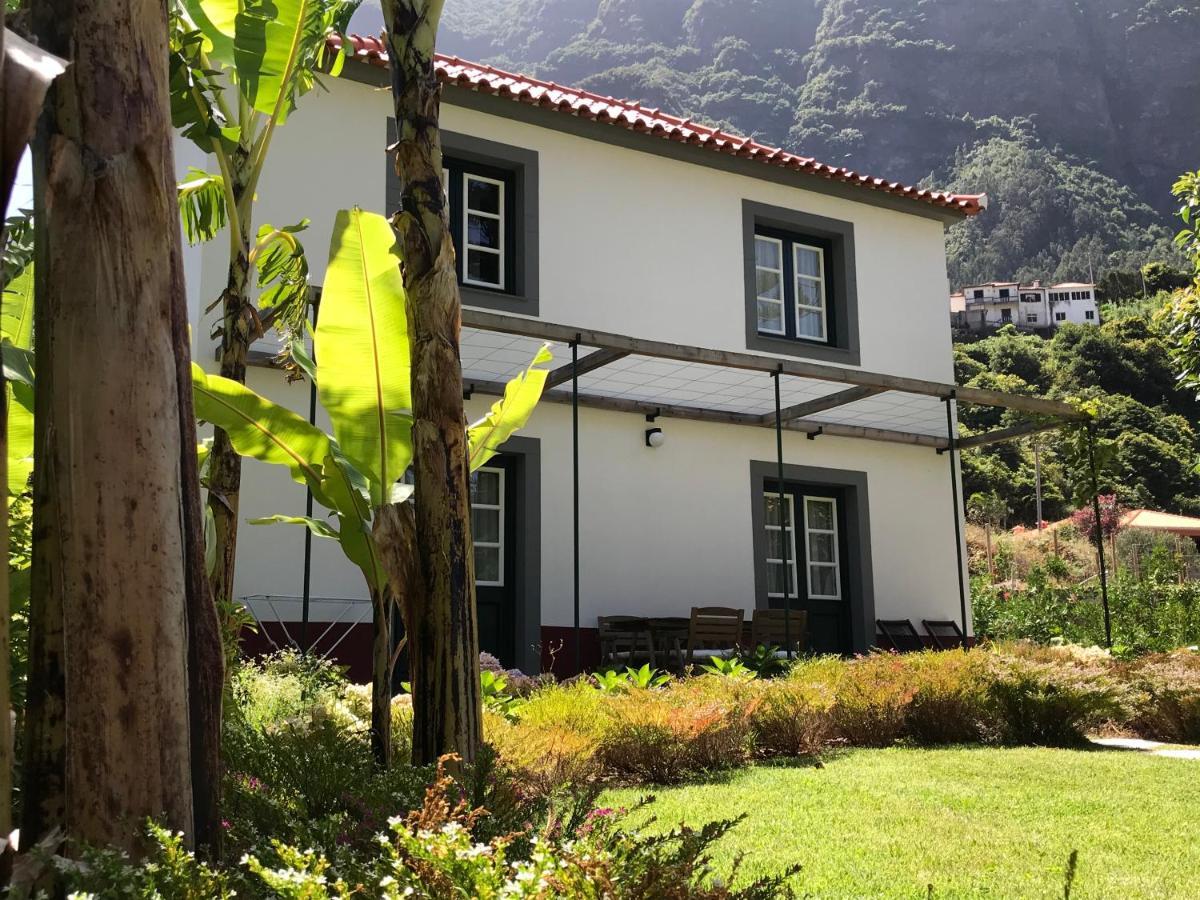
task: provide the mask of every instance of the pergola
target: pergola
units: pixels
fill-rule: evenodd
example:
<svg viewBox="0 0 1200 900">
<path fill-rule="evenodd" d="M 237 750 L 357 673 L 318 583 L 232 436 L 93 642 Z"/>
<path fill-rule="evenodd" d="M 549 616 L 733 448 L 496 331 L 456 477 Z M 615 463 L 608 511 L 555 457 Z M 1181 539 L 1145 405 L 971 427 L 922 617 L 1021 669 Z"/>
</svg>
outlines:
<svg viewBox="0 0 1200 900">
<path fill-rule="evenodd" d="M 502 396 L 506 377 L 526 364 L 544 341 L 569 345 L 572 361 L 550 371 L 542 400 L 572 405 L 573 477 L 574 616 L 575 658 L 578 667 L 580 652 L 579 532 L 579 407 L 586 407 L 662 417 L 775 429 L 781 504 L 784 481 L 783 431 L 797 431 L 814 440 L 824 435 L 926 447 L 948 456 L 957 550 L 962 633 L 967 634 L 967 592 L 963 570 L 958 464 L 958 453 L 1087 420 L 1085 415 L 1065 402 L 748 352 L 725 351 L 663 342 L 500 313 L 463 308 L 461 350 L 464 391 Z M 957 437 L 956 406 L 960 402 L 1015 410 L 1030 417 L 1020 424 L 965 438 Z M 784 541 L 785 598 L 790 607 L 789 549 Z"/>
</svg>

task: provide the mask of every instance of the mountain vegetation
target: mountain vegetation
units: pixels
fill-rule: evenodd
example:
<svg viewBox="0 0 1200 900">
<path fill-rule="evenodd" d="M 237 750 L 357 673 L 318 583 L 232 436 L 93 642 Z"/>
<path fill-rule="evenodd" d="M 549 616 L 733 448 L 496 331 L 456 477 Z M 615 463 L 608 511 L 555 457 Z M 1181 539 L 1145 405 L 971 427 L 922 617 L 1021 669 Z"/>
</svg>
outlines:
<svg viewBox="0 0 1200 900">
<path fill-rule="evenodd" d="M 1166 220 L 1173 177 L 1193 166 L 1183 121 L 1194 120 L 1200 64 L 1200 5 L 1179 0 L 736 0 L 447 0 L 441 49 L 606 94 L 635 98 L 680 116 L 690 116 L 848 167 L 897 179 L 990 194 L 992 205 L 978 221 L 954 227 L 949 238 L 950 279 L 956 282 L 1009 277 L 1098 278 L 1111 269 L 1133 269 L 1150 259 L 1175 260 Z"/>
</svg>

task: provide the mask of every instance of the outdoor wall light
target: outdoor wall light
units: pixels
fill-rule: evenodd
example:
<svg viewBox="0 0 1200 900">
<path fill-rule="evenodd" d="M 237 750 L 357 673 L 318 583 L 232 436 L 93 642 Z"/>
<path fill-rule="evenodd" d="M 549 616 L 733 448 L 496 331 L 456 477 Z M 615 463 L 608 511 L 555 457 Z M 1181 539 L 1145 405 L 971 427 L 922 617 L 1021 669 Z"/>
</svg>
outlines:
<svg viewBox="0 0 1200 900">
<path fill-rule="evenodd" d="M 645 434 L 645 443 L 647 447 L 656 448 L 661 447 L 665 442 L 665 435 L 662 429 L 657 427 L 646 429 Z"/>
</svg>

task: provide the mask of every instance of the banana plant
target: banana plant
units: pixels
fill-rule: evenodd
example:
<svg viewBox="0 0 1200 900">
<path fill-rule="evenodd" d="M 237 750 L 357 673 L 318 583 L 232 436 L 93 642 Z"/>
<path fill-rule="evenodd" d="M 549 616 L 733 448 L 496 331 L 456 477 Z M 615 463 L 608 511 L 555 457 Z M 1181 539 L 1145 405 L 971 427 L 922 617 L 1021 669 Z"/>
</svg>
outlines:
<svg viewBox="0 0 1200 900">
<path fill-rule="evenodd" d="M 7 489 L 10 496 L 18 496 L 26 490 L 33 465 L 33 394 L 34 374 L 32 349 L 33 327 L 33 267 L 30 262 L 5 286 L 0 304 L 0 337 L 7 404 Z"/>
<path fill-rule="evenodd" d="M 385 217 L 355 209 L 337 213 L 322 298 L 321 313 L 314 337 L 316 363 L 299 340 L 292 347 L 293 360 L 316 385 L 319 398 L 332 424 L 332 435 L 239 383 L 192 366 L 196 415 L 226 432 L 237 453 L 260 461 L 285 466 L 293 480 L 310 488 L 315 501 L 330 511 L 329 518 L 272 514 L 250 519 L 251 524 L 287 524 L 305 527 L 318 537 L 336 540 L 347 558 L 361 570 L 372 601 L 376 642 L 387 642 L 394 610 L 372 529 L 375 513 L 382 506 L 406 501 L 413 489 L 401 481 L 411 462 L 410 365 L 406 302 L 394 232 Z M 467 429 L 471 470 L 484 465 L 507 439 L 527 422 L 544 389 L 551 353 L 543 346 L 526 370 L 507 384 L 504 397 Z M 385 643 L 373 667 L 373 730 L 385 747 L 390 744 L 389 686 L 396 655 Z"/>
<path fill-rule="evenodd" d="M 274 135 L 296 109 L 299 99 L 319 85 L 322 72 L 337 77 L 344 61 L 346 41 L 337 52 L 326 49 L 329 36 L 343 35 L 361 0 L 171 0 L 169 67 L 172 121 L 179 132 L 215 161 L 216 172 L 190 169 L 178 192 L 184 235 L 191 244 L 212 240 L 223 230 L 229 234 L 229 256 L 226 286 L 207 311 L 220 306 L 220 317 L 212 335 L 220 341 L 220 374 L 244 384 L 249 344 L 274 327 L 283 335 L 285 348 L 305 332 L 310 300 L 307 259 L 298 236 L 309 225 L 306 219 L 292 225 L 253 224 L 254 202 Z M 211 582 L 218 602 L 231 597 L 236 544 L 241 464 L 227 436 L 218 428 L 211 453 L 208 504 L 216 527 L 218 563 Z M 280 359 L 292 377 L 300 377 L 285 350 Z"/>
</svg>

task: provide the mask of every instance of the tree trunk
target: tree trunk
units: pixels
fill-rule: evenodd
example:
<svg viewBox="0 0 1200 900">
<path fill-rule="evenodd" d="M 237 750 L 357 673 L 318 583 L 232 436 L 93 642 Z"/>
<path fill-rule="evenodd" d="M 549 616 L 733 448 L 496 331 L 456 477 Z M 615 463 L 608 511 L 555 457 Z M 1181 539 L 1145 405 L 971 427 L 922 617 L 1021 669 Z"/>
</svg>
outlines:
<svg viewBox="0 0 1200 900">
<path fill-rule="evenodd" d="M 35 156 L 36 217 L 38 233 L 36 333 L 38 368 L 32 606 L 39 616 L 34 642 L 39 644 L 40 687 L 31 684 L 32 766 L 25 780 L 30 845 L 57 820 L 78 841 L 115 845 L 138 855 L 144 821 L 150 817 L 190 835 L 193 821 L 187 658 L 187 621 L 196 579 L 189 579 L 195 535 L 181 463 L 187 426 L 176 337 L 184 289 L 167 86 L 167 8 L 155 0 L 41 0 L 33 5 L 33 23 L 43 47 L 74 59 L 49 96 Z"/>
<path fill-rule="evenodd" d="M 442 182 L 442 157 L 439 126 L 440 90 L 433 67 L 434 47 L 442 0 L 385 0 L 384 5 L 397 125 L 396 169 L 401 185 L 401 210 L 393 219 L 400 237 L 412 348 L 412 384 L 415 491 L 415 537 L 421 594 L 405 604 L 413 704 L 413 763 L 426 765 L 446 753 L 457 753 L 466 763 L 473 761 L 481 744 L 481 708 L 473 549 L 469 515 L 468 462 L 459 349 L 461 308 Z"/>
</svg>

